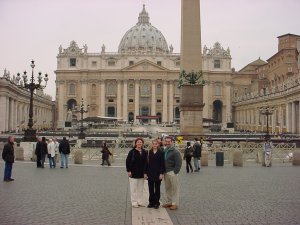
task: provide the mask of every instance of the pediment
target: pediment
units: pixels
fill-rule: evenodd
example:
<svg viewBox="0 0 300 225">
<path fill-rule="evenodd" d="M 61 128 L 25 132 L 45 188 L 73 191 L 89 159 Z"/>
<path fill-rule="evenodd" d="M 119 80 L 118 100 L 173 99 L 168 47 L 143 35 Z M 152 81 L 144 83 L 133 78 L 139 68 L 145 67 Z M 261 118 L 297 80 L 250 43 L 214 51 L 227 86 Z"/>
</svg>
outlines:
<svg viewBox="0 0 300 225">
<path fill-rule="evenodd" d="M 156 64 L 148 60 L 143 60 L 139 62 L 136 62 L 138 63 L 126 67 L 121 70 L 123 71 L 164 71 L 168 70 L 168 69 L 162 66 Z"/>
</svg>

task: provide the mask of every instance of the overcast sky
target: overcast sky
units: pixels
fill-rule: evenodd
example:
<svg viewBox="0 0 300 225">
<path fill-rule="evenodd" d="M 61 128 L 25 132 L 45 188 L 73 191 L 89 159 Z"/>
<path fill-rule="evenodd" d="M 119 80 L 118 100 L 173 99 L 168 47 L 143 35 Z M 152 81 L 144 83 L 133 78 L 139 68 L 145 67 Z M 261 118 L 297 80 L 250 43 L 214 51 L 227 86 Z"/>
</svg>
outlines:
<svg viewBox="0 0 300 225">
<path fill-rule="evenodd" d="M 68 47 L 71 41 L 75 40 L 80 47 L 87 43 L 89 53 L 100 53 L 102 44 L 105 44 L 107 52 L 117 52 L 119 43 L 126 31 L 136 24 L 144 2 L 149 15 L 151 24 L 160 30 L 167 40 L 168 45 L 173 44 L 175 54 L 180 52 L 180 24 L 181 0 L 0 0 L 0 77 L 6 67 L 12 75 L 25 70 L 31 73 L 30 62 L 33 58 L 36 63 L 36 75 L 40 70 L 43 74 L 48 73 L 50 80 L 45 92 L 55 97 L 55 82 L 56 58 L 59 46 Z M 260 57 L 265 61 L 277 52 L 277 37 L 284 34 L 289 33 L 300 35 L 300 0 L 201 0 L 201 10 L 202 48 L 205 44 L 209 48 L 213 47 L 215 42 L 219 42 L 224 49 L 231 48 L 232 66 L 237 70 Z"/>
</svg>

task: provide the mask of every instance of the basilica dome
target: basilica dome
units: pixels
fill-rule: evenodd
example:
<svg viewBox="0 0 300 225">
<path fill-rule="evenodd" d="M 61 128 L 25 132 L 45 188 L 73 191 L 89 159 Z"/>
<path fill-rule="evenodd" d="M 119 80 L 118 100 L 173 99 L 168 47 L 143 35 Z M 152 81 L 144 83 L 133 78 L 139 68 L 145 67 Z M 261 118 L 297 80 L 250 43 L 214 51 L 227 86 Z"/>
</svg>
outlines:
<svg viewBox="0 0 300 225">
<path fill-rule="evenodd" d="M 166 41 L 162 33 L 149 22 L 149 18 L 148 14 L 145 9 L 145 5 L 143 5 L 143 9 L 138 18 L 138 23 L 133 27 L 126 32 L 121 41 L 119 45 L 118 52 L 121 53 L 168 53 L 169 49 Z"/>
</svg>

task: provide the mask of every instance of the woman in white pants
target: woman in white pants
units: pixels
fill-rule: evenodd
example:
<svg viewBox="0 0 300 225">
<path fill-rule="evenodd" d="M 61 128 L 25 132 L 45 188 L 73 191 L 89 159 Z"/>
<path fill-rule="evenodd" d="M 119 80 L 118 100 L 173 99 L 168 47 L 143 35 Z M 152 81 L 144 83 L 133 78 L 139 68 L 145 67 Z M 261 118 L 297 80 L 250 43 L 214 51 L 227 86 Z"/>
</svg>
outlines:
<svg viewBox="0 0 300 225">
<path fill-rule="evenodd" d="M 146 150 L 143 149 L 143 146 L 144 142 L 142 138 L 137 138 L 135 141 L 135 145 L 133 149 L 130 150 L 127 156 L 126 163 L 126 169 L 128 174 L 130 186 L 131 194 L 131 201 L 132 207 L 143 207 L 143 199 L 144 179 L 144 175 L 146 164 L 147 158 L 147 154 Z"/>
</svg>

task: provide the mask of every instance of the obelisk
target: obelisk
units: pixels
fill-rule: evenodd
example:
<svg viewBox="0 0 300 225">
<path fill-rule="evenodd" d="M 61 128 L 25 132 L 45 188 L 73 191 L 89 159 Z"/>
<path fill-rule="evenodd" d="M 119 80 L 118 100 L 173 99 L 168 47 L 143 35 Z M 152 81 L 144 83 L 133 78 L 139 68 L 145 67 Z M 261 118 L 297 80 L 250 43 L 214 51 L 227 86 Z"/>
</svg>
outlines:
<svg viewBox="0 0 300 225">
<path fill-rule="evenodd" d="M 202 133 L 203 129 L 202 117 L 204 104 L 203 103 L 203 80 L 201 76 L 200 80 L 196 80 L 199 75 L 202 75 L 202 66 L 201 43 L 200 9 L 200 0 L 181 0 L 181 68 L 180 83 L 182 84 L 180 88 L 180 134 L 185 135 L 197 135 Z"/>
</svg>

